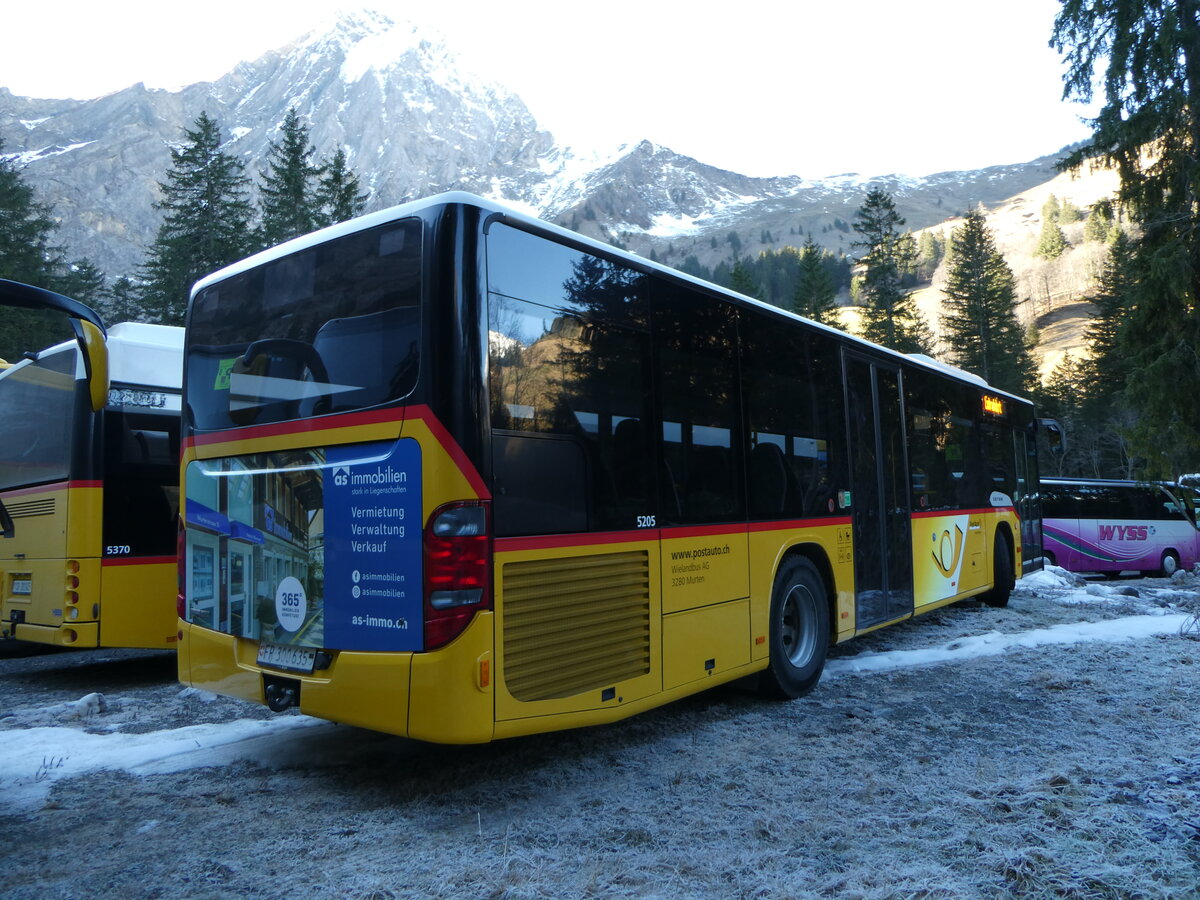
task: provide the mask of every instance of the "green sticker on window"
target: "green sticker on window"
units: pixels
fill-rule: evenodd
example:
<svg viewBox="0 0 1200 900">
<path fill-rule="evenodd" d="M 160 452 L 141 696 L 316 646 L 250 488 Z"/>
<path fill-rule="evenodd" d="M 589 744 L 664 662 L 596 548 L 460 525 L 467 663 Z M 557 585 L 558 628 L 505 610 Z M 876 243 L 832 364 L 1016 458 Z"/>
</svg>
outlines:
<svg viewBox="0 0 1200 900">
<path fill-rule="evenodd" d="M 237 356 L 233 358 L 219 360 L 216 376 L 214 383 L 214 390 L 229 390 L 231 385 L 231 371 L 237 360 Z"/>
</svg>

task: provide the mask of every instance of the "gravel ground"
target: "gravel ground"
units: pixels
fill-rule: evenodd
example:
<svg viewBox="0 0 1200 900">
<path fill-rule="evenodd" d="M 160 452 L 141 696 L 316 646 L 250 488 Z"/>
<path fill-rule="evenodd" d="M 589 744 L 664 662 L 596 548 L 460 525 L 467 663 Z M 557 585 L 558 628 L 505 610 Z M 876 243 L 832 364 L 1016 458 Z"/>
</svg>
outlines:
<svg viewBox="0 0 1200 900">
<path fill-rule="evenodd" d="M 1200 643 L 1194 633 L 1044 646 L 872 674 L 830 674 L 810 696 L 793 703 L 768 703 L 732 685 L 614 725 L 465 748 L 434 747 L 342 726 L 321 725 L 286 732 L 251 759 L 151 775 L 108 770 L 53 780 L 54 754 L 44 761 L 50 792 L 34 807 L 0 803 L 0 894 L 10 897 L 506 897 L 1192 898 L 1200 895 Z M 170 654 L 106 651 L 0 658 L 0 732 L 54 727 L 105 735 L 157 733 L 190 725 L 272 716 L 261 708 L 179 687 Z M 955 646 L 965 638 L 1200 608 L 1200 580 L 1188 576 L 1073 585 L 1048 579 L 1021 585 L 1004 611 L 966 602 L 834 648 L 832 668 L 868 654 Z"/>
</svg>

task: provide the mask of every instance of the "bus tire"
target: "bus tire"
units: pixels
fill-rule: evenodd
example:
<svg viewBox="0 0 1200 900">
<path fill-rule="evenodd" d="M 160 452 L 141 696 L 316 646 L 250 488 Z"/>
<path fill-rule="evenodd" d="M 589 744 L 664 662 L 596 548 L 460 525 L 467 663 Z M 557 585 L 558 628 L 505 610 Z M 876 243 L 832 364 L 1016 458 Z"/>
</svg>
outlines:
<svg viewBox="0 0 1200 900">
<path fill-rule="evenodd" d="M 1180 559 L 1178 553 L 1173 550 L 1169 550 L 1163 553 L 1160 570 L 1158 574 L 1164 577 L 1170 577 L 1180 568 Z"/>
<path fill-rule="evenodd" d="M 829 642 L 829 609 L 825 585 L 814 565 L 808 559 L 796 556 L 786 560 L 778 571 L 773 589 L 770 610 L 769 647 L 770 660 L 768 669 L 760 674 L 759 689 L 763 695 L 778 699 L 795 699 L 809 692 L 819 681 L 824 665 Z"/>
<path fill-rule="evenodd" d="M 1012 590 L 1015 585 L 1015 579 L 1012 556 L 1008 543 L 1002 534 L 997 533 L 995 537 L 993 557 L 993 587 L 981 596 L 984 603 L 993 607 L 1002 608 L 1007 606 Z"/>
</svg>

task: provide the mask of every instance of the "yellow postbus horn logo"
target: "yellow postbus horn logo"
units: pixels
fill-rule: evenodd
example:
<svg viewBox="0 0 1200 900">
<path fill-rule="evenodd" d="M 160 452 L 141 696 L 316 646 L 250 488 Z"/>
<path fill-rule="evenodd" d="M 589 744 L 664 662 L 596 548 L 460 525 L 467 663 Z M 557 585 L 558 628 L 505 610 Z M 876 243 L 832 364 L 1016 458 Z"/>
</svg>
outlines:
<svg viewBox="0 0 1200 900">
<path fill-rule="evenodd" d="M 960 526 L 955 525 L 953 538 L 950 529 L 943 530 L 940 540 L 935 536 L 936 545 L 932 553 L 934 564 L 944 577 L 949 578 L 956 572 L 962 559 L 964 533 Z"/>
</svg>

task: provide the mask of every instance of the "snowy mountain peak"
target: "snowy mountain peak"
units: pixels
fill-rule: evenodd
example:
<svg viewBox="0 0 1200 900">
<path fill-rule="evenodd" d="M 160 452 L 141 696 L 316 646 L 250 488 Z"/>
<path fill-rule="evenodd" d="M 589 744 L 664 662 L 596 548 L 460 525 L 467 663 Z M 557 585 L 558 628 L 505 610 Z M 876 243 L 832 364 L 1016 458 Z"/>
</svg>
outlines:
<svg viewBox="0 0 1200 900">
<path fill-rule="evenodd" d="M 1053 159 L 970 174 L 946 173 L 910 184 L 893 177 L 868 181 L 856 176 L 811 181 L 795 177 L 751 178 L 713 167 L 647 140 L 631 140 L 613 151 L 577 153 L 556 143 L 516 95 L 487 74 L 475 76 L 436 31 L 368 9 L 341 14 L 290 44 L 238 65 L 215 82 L 193 84 L 175 92 L 147 90 L 140 85 L 90 101 L 47 101 L 15 96 L 0 87 L 0 132 L 7 158 L 16 161 L 35 188 L 56 196 L 63 219 L 59 237 L 76 254 L 90 258 L 110 276 L 135 273 L 162 218 L 153 205 L 173 147 L 202 110 L 217 120 L 252 179 L 258 179 L 268 150 L 290 108 L 308 122 L 310 139 L 321 159 L 341 146 L 370 195 L 369 210 L 456 188 L 482 194 L 638 252 L 697 256 L 707 266 L 727 256 L 735 235 L 742 252 L 751 253 L 810 235 L 834 252 L 849 250 L 848 224 L 869 183 L 896 192 L 911 227 L 930 224 L 977 203 L 1010 196 L 1052 171 Z"/>
<path fill-rule="evenodd" d="M 389 16 L 381 12 L 367 8 L 358 10 L 338 12 L 317 25 L 309 32 L 298 39 L 294 44 L 301 48 L 313 48 L 333 44 L 348 48 L 367 38 L 389 32 L 396 28 L 397 22 Z"/>
<path fill-rule="evenodd" d="M 343 49 L 344 57 L 340 72 L 342 79 L 348 83 L 358 81 L 370 71 L 385 73 L 401 64 L 412 55 L 422 59 L 422 69 L 437 68 L 447 72 L 456 70 L 456 60 L 449 52 L 441 35 L 409 21 L 394 21 L 382 14 L 366 13 L 344 15 L 326 39 L 337 42 Z"/>
</svg>

